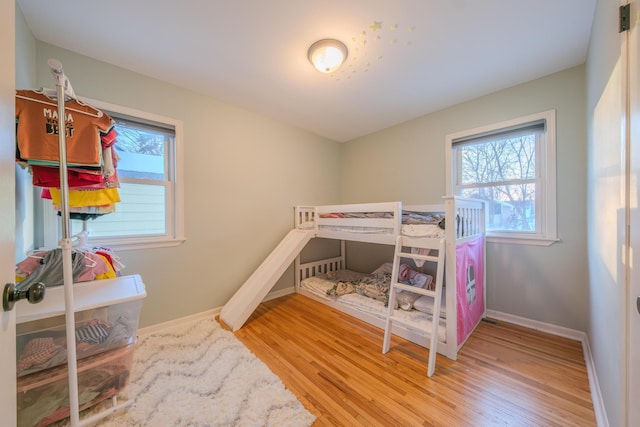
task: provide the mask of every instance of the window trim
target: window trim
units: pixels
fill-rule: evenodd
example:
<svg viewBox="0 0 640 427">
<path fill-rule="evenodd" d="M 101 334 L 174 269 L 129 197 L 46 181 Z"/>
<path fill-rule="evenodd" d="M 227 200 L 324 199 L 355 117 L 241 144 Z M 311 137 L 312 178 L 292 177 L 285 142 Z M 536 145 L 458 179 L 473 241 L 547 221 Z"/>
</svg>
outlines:
<svg viewBox="0 0 640 427">
<path fill-rule="evenodd" d="M 173 202 L 172 206 L 170 200 L 167 204 L 174 207 L 165 213 L 168 228 L 166 236 L 139 236 L 123 238 L 94 239 L 90 238 L 90 243 L 101 244 L 120 251 L 172 247 L 177 246 L 186 241 L 184 226 L 184 178 L 183 155 L 183 122 L 177 119 L 88 98 L 82 96 L 81 100 L 99 109 L 125 115 L 135 119 L 146 120 L 168 125 L 175 129 L 175 140 L 173 146 L 173 154 L 175 166 L 173 172 L 174 194 L 166 194 Z M 48 203 L 44 208 L 43 222 L 44 228 L 44 247 L 53 247 L 57 246 L 61 232 L 60 222 Z"/>
<path fill-rule="evenodd" d="M 546 127 L 544 144 L 536 144 L 536 150 L 543 150 L 541 158 L 545 163 L 536 171 L 544 175 L 536 177 L 536 181 L 542 184 L 542 200 L 536 199 L 536 209 L 541 209 L 539 233 L 524 233 L 501 231 L 486 231 L 487 242 L 504 243 L 511 243 L 542 246 L 548 246 L 560 240 L 557 236 L 556 167 L 556 109 L 546 111 L 453 133 L 446 135 L 445 160 L 446 190 L 448 195 L 453 195 L 456 169 L 452 166 L 453 146 L 455 141 L 467 139 L 485 134 L 497 133 L 502 130 L 506 130 L 521 127 L 533 122 L 544 120 Z"/>
</svg>

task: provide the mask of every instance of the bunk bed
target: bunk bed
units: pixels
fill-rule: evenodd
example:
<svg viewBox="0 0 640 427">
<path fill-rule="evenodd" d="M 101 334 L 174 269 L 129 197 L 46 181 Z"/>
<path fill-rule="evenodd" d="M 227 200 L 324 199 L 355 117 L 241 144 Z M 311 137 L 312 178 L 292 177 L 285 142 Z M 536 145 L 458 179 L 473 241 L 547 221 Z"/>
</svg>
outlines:
<svg viewBox="0 0 640 427">
<path fill-rule="evenodd" d="M 436 331 L 438 337 L 437 352 L 451 359 L 456 360 L 458 351 L 486 313 L 484 213 L 484 201 L 455 197 L 443 197 L 443 204 L 435 205 L 402 206 L 400 202 L 300 207 L 295 208 L 295 229 L 311 231 L 314 237 L 342 240 L 339 256 L 302 263 L 298 254 L 295 261 L 295 290 L 300 293 L 383 329 L 389 326 L 387 322 L 390 317 L 403 320 L 392 325 L 389 332 L 426 347 L 430 347 L 428 338 Z M 392 271 L 391 265 L 382 266 L 370 275 L 346 270 L 345 241 L 353 241 L 396 245 L 396 256 L 402 246 L 406 253 L 416 253 L 415 258 L 424 258 L 435 264 L 444 263 L 444 275 L 440 310 L 434 310 L 434 297 L 423 296 L 415 300 L 409 300 L 390 311 L 385 305 L 389 299 L 366 297 L 364 292 L 336 291 L 337 284 L 354 284 L 379 273 Z M 394 263 L 405 262 L 419 272 L 423 271 L 402 258 L 412 258 L 411 254 L 394 257 Z M 414 251 L 410 248 L 435 248 L 427 251 L 428 256 L 420 256 L 420 250 Z M 440 312 L 434 329 L 433 314 Z M 438 253 L 438 247 L 444 247 L 445 253 Z M 385 333 L 385 345 L 388 350 L 388 340 Z M 430 274 L 434 284 L 438 278 Z"/>
</svg>

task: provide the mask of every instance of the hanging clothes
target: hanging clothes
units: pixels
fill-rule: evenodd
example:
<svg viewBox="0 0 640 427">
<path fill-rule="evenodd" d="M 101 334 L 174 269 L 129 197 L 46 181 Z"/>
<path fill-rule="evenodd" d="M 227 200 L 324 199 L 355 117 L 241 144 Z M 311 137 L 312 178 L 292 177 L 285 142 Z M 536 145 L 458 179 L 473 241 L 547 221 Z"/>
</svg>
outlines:
<svg viewBox="0 0 640 427">
<path fill-rule="evenodd" d="M 16 90 L 16 161 L 31 172 L 33 185 L 42 187 L 41 198 L 52 199 L 52 206 L 60 213 L 59 137 L 59 132 L 64 128 L 66 145 L 67 163 L 67 177 L 70 219 L 90 220 L 115 211 L 115 204 L 120 201 L 117 168 L 118 156 L 113 148 L 117 141 L 117 133 L 114 127 L 115 123 L 109 115 L 94 107 L 72 98 L 65 101 L 65 118 L 58 117 L 56 100 L 49 97 L 43 91 L 25 90 Z"/>
<path fill-rule="evenodd" d="M 65 118 L 58 118 L 56 101 L 41 93 L 33 90 L 16 90 L 17 137 L 19 157 L 24 160 L 38 164 L 58 165 L 59 160 L 58 134 L 63 126 L 67 144 L 66 151 L 68 164 L 72 166 L 102 166 L 102 147 L 99 133 L 107 134 L 114 127 L 114 121 L 108 115 L 93 107 L 73 99 L 65 102 Z"/>
<path fill-rule="evenodd" d="M 124 267 L 119 257 L 111 249 L 103 247 L 86 245 L 81 247 L 74 247 L 72 253 L 72 274 L 74 283 L 115 278 L 119 276 Z M 32 254 L 16 264 L 16 288 L 20 290 L 27 289 L 32 283 L 42 282 L 48 287 L 63 285 L 62 258 L 62 249 L 56 249 L 39 251 Z"/>
<path fill-rule="evenodd" d="M 58 248 L 47 252 L 39 261 L 36 267 L 24 280 L 17 284 L 16 289 L 21 290 L 27 290 L 31 284 L 38 282 L 42 282 L 48 287 L 61 286 L 64 284 L 63 275 L 63 257 L 62 250 Z M 78 278 L 84 271 L 86 267 L 85 255 L 81 252 L 74 252 L 72 255 L 72 271 L 73 281 L 76 282 Z"/>
</svg>

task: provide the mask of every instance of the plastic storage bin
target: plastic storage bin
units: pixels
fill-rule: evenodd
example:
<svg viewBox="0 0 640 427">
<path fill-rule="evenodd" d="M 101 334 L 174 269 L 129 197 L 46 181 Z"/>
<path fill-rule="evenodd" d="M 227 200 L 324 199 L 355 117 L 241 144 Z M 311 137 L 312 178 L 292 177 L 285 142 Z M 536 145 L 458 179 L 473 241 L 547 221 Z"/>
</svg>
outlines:
<svg viewBox="0 0 640 427">
<path fill-rule="evenodd" d="M 65 365 L 18 378 L 17 383 L 17 411 L 18 427 L 42 427 L 69 417 L 68 378 L 67 366 Z M 80 410 L 86 409 L 106 399 L 113 397 L 128 384 L 132 362 L 135 343 L 95 355 L 78 361 L 78 393 Z"/>
<path fill-rule="evenodd" d="M 142 300 L 146 295 L 144 284 L 138 275 L 130 275 L 112 279 L 78 283 L 74 285 L 76 352 L 78 360 L 133 343 L 136 339 Z M 16 361 L 18 377 L 67 364 L 66 337 L 64 306 L 64 287 L 60 287 L 47 288 L 45 298 L 40 304 L 17 304 L 17 324 Z"/>
</svg>

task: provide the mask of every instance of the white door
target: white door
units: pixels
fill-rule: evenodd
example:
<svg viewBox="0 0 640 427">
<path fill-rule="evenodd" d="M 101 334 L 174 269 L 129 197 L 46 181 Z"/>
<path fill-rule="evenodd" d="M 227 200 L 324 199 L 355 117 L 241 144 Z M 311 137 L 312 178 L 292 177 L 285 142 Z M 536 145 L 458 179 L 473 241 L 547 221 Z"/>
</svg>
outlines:
<svg viewBox="0 0 640 427">
<path fill-rule="evenodd" d="M 640 234 L 640 33 L 638 13 L 640 12 L 640 0 L 634 0 L 631 5 L 632 26 L 628 36 L 629 97 L 629 112 L 628 117 L 630 130 L 629 153 L 630 165 L 629 196 L 630 218 L 630 260 L 628 270 L 628 325 L 627 332 L 628 336 L 627 357 L 627 426 L 640 426 L 640 374 L 640 306 L 638 302 L 640 297 Z"/>
<path fill-rule="evenodd" d="M 15 5 L 14 1 L 0 1 L 0 292 L 4 287 L 4 283 L 14 282 L 15 257 L 14 253 L 15 237 L 15 109 Z M 0 403 L 1 425 L 6 426 L 16 426 L 16 419 L 15 310 L 10 312 L 1 311 L 0 328 L 0 376 Z"/>
</svg>

